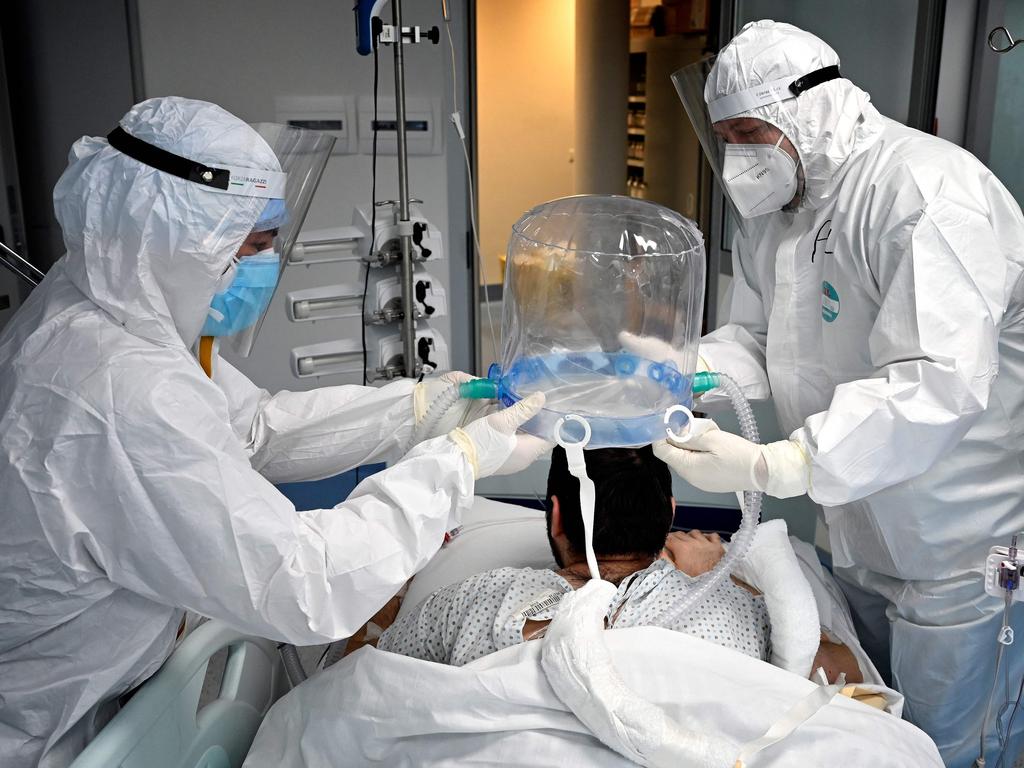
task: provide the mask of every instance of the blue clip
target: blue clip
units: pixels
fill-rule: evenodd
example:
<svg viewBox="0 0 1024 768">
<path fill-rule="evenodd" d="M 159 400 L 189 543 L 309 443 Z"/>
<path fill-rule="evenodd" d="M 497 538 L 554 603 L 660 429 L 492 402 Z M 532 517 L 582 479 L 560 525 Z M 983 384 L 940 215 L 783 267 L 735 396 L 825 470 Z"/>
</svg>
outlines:
<svg viewBox="0 0 1024 768">
<path fill-rule="evenodd" d="M 634 375 L 638 366 L 638 361 L 636 357 L 627 353 L 619 353 L 615 358 L 614 366 L 617 373 L 622 376 L 629 376 Z"/>
<path fill-rule="evenodd" d="M 665 384 L 668 390 L 676 395 L 681 394 L 684 386 L 684 377 L 677 371 L 673 369 L 669 369 L 665 374 Z"/>
</svg>

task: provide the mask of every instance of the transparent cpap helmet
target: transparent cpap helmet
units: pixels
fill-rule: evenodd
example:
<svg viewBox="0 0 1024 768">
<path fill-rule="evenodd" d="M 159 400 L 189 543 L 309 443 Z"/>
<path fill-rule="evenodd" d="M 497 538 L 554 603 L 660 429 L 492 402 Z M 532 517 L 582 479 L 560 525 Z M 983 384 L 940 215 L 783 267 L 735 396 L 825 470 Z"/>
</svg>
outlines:
<svg viewBox="0 0 1024 768">
<path fill-rule="evenodd" d="M 492 365 L 489 377 L 497 382 L 499 397 L 507 406 L 537 390 L 546 393 L 545 409 L 524 426 L 524 430 L 547 440 L 566 439 L 585 442 L 589 448 L 641 446 L 665 437 L 667 428 L 677 435 L 687 427 L 702 316 L 705 264 L 703 238 L 695 223 L 662 205 L 626 197 L 593 195 L 563 198 L 542 204 L 524 214 L 514 226 L 508 248 L 504 292 L 502 363 Z"/>
</svg>

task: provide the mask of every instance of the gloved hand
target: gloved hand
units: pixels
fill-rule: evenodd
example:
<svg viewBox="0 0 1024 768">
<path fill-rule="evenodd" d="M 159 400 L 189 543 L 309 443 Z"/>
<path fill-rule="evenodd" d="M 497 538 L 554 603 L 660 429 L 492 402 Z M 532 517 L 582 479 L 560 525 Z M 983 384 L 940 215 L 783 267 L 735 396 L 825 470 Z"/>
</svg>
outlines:
<svg viewBox="0 0 1024 768">
<path fill-rule="evenodd" d="M 464 450 L 472 465 L 476 479 L 497 475 L 511 474 L 523 470 L 553 448 L 553 444 L 531 435 L 517 435 L 515 430 L 541 410 L 545 401 L 543 393 L 534 393 L 510 407 L 473 422 L 463 429 L 457 428 L 450 433 L 450 437 Z"/>
<path fill-rule="evenodd" d="M 453 429 L 463 426 L 498 410 L 498 404 L 491 400 L 469 399 L 460 399 L 444 414 L 425 439 L 447 434 Z M 418 383 L 413 392 L 413 405 L 415 424 L 419 424 L 434 401 L 445 389 L 477 378 L 460 371 L 451 371 L 438 376 L 431 376 Z"/>
<path fill-rule="evenodd" d="M 683 361 L 681 353 L 666 341 L 654 336 L 638 336 L 627 331 L 619 332 L 618 339 L 624 350 L 632 354 L 653 362 L 672 362 L 678 370 L 683 371 Z M 697 363 L 697 371 L 710 371 L 709 367 L 703 358 L 698 354 Z"/>
<path fill-rule="evenodd" d="M 653 452 L 681 477 L 695 487 L 708 492 L 735 492 L 749 490 L 759 490 L 778 498 L 786 498 L 806 493 L 810 484 L 809 462 L 801 446 L 792 440 L 783 440 L 764 445 L 755 444 L 742 437 L 720 430 L 715 424 L 679 447 L 664 439 L 653 444 Z"/>
</svg>

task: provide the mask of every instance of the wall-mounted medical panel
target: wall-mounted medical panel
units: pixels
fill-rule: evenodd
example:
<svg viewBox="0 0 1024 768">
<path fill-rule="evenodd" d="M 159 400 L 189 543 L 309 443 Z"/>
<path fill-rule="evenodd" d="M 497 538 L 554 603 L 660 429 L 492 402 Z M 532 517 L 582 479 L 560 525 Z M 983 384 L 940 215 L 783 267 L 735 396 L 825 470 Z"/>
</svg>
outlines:
<svg viewBox="0 0 1024 768">
<path fill-rule="evenodd" d="M 407 98 L 406 103 L 406 138 L 409 155 L 439 155 L 442 151 L 441 107 L 439 98 Z M 378 154 L 397 155 L 397 123 L 395 99 L 390 98 L 379 98 L 377 112 Z M 364 154 L 371 154 L 373 150 L 374 124 L 374 106 L 372 97 L 359 97 L 357 104 L 359 135 L 358 139 L 359 151 Z"/>
<path fill-rule="evenodd" d="M 277 121 L 294 127 L 312 129 L 334 136 L 336 141 L 332 151 L 332 155 L 356 154 L 358 150 L 355 103 L 353 97 L 338 95 L 292 95 L 275 97 Z"/>
</svg>

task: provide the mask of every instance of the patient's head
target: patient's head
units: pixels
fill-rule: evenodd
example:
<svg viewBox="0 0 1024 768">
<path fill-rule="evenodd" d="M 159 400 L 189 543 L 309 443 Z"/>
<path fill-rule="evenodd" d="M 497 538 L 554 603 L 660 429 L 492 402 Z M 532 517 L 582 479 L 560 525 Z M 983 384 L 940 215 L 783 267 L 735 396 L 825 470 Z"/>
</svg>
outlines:
<svg viewBox="0 0 1024 768">
<path fill-rule="evenodd" d="M 588 475 L 595 483 L 596 496 L 593 546 L 598 557 L 622 555 L 656 557 L 662 549 L 672 523 L 675 503 L 671 492 L 671 476 L 667 465 L 654 456 L 650 445 L 639 448 L 609 448 L 584 451 Z M 556 562 L 562 567 L 571 562 L 583 559 L 585 540 L 579 500 L 579 481 L 569 473 L 564 449 L 555 447 L 548 479 L 546 504 L 548 535 Z"/>
</svg>

